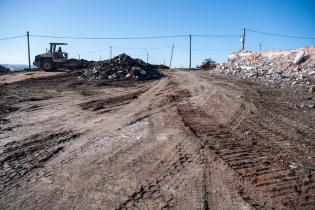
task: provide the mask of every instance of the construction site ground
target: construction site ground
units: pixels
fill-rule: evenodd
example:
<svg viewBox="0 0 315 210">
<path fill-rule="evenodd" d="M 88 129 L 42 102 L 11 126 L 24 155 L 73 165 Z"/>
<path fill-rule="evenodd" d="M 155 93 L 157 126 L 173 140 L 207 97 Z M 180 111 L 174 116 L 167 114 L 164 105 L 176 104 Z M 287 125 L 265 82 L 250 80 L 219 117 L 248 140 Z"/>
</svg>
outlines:
<svg viewBox="0 0 315 210">
<path fill-rule="evenodd" d="M 131 82 L 79 81 L 74 73 L 64 74 L 47 77 L 31 78 L 7 84 L 0 84 L 0 209 L 176 209 L 181 210 L 202 209 L 315 209 L 315 109 L 311 107 L 315 102 L 315 95 L 300 87 L 281 87 L 235 79 L 227 76 L 214 76 L 205 71 L 192 71 L 166 70 L 162 79 L 143 82 Z"/>
</svg>

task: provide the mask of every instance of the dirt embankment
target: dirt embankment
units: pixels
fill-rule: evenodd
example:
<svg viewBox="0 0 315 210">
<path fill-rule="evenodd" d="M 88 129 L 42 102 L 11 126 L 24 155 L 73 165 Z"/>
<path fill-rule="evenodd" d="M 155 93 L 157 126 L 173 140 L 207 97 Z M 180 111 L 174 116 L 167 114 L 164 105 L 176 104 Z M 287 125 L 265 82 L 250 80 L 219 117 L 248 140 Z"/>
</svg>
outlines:
<svg viewBox="0 0 315 210">
<path fill-rule="evenodd" d="M 208 72 L 176 71 L 164 71 L 167 76 L 159 80 L 142 82 L 79 81 L 75 75 L 66 75 L 50 78 L 38 78 L 0 86 L 1 106 L 9 111 L 0 113 L 1 164 L 0 173 L 0 207 L 4 209 L 195 209 L 313 209 L 315 200 L 315 176 L 314 171 L 315 153 L 315 111 L 312 107 L 315 103 L 315 94 L 298 87 L 276 88 L 225 76 L 211 76 Z"/>
</svg>

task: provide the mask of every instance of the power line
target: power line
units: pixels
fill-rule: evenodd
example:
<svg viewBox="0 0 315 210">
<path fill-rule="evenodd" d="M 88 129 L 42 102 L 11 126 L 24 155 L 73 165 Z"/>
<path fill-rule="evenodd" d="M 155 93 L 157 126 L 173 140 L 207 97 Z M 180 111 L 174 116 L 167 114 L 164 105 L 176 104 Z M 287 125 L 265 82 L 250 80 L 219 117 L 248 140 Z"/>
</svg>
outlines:
<svg viewBox="0 0 315 210">
<path fill-rule="evenodd" d="M 31 37 L 48 38 L 54 38 L 71 39 L 81 39 L 98 40 L 121 40 L 126 39 L 124 40 L 139 39 L 158 39 L 173 38 L 177 38 L 186 37 L 189 35 L 175 35 L 161 36 L 157 36 L 139 37 L 79 37 L 65 36 L 61 36 L 43 35 L 30 35 Z"/>
<path fill-rule="evenodd" d="M 196 34 L 192 34 L 193 37 L 203 37 L 207 38 L 205 37 L 216 38 L 224 38 L 231 37 L 235 37 L 239 38 L 241 36 L 239 35 L 210 35 L 212 34 L 206 35 L 208 34 L 202 35 Z"/>
<path fill-rule="evenodd" d="M 133 47 L 112 47 L 115 49 L 119 49 L 134 50 L 151 50 L 166 49 L 170 49 L 173 47 L 145 47 L 141 48 Z"/>
<path fill-rule="evenodd" d="M 139 39 L 159 39 L 172 38 L 176 38 L 189 37 L 189 35 L 175 35 L 157 36 L 139 37 L 83 37 L 67 36 L 63 36 L 45 35 L 40 35 L 32 34 L 31 37 L 46 38 L 53 38 L 72 39 L 81 39 L 100 40 L 121 40 L 126 39 L 124 40 Z M 239 35 L 213 35 L 209 34 L 205 35 L 201 35 L 195 34 L 197 35 L 191 35 L 194 37 L 219 37 L 223 38 L 232 37 L 239 37 Z"/>
<path fill-rule="evenodd" d="M 105 48 L 104 48 L 93 50 L 88 51 L 80 53 L 82 55 L 90 54 L 97 53 L 103 51 L 108 50 L 108 47 L 107 47 Z"/>
<path fill-rule="evenodd" d="M 297 36 L 287 35 L 274 33 L 259 31 L 251 29 L 247 29 L 246 27 L 246 30 L 251 32 L 263 34 L 273 36 L 288 38 L 301 39 L 315 39 L 315 37 L 309 37 Z"/>
<path fill-rule="evenodd" d="M 112 46 L 111 48 L 113 49 L 126 50 L 151 50 L 166 49 L 170 49 L 173 47 L 151 47 L 141 48 L 125 47 L 127 48 L 121 47 L 116 47 Z M 108 50 L 108 47 L 104 48 L 93 50 L 88 51 L 80 53 L 82 55 L 91 54 L 103 51 Z"/>
<path fill-rule="evenodd" d="M 15 39 L 27 36 L 25 35 L 18 35 L 20 36 L 15 36 L 3 38 L 0 38 L 0 41 L 6 40 Z"/>
<path fill-rule="evenodd" d="M 218 51 L 231 50 L 235 50 L 235 48 L 212 48 L 214 49 L 206 48 L 192 48 L 192 51 Z M 174 49 L 189 50 L 189 48 L 185 47 L 175 47 Z"/>
</svg>

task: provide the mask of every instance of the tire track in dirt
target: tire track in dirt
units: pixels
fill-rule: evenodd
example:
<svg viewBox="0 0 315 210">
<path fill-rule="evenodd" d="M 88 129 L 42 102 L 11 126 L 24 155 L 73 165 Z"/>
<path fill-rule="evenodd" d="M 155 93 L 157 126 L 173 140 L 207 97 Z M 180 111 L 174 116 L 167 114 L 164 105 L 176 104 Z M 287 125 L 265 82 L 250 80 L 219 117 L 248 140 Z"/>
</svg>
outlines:
<svg viewBox="0 0 315 210">
<path fill-rule="evenodd" d="M 13 187 L 16 182 L 23 177 L 28 174 L 34 169 L 41 167 L 46 162 L 55 156 L 61 151 L 63 150 L 67 142 L 71 141 L 77 138 L 82 134 L 71 131 L 66 131 L 62 130 L 57 132 L 48 132 L 40 133 L 18 142 L 14 141 L 9 143 L 5 145 L 1 148 L 0 171 L 0 183 L 1 189 L 0 194 L 4 194 L 7 188 Z"/>
<path fill-rule="evenodd" d="M 291 155 L 296 155 L 296 151 L 291 152 L 284 150 L 277 142 L 281 140 L 286 142 L 290 134 L 286 135 L 281 131 L 284 125 L 280 122 L 273 119 L 267 123 L 259 117 L 242 105 L 227 124 L 217 124 L 214 118 L 203 111 L 190 105 L 183 105 L 179 107 L 179 112 L 182 116 L 185 123 L 200 140 L 204 142 L 205 146 L 216 153 L 218 157 L 225 161 L 228 166 L 238 174 L 238 190 L 242 197 L 249 202 L 253 206 L 261 209 L 280 208 L 297 208 L 308 209 L 314 206 L 315 197 L 314 194 L 315 185 L 313 184 L 315 179 L 313 174 L 298 170 L 292 170 L 284 159 Z M 277 123 L 278 128 L 272 128 L 272 123 Z M 313 146 L 308 149 L 314 151 Z M 302 140 L 307 142 L 307 138 Z M 270 128 L 265 131 L 264 128 Z"/>
</svg>

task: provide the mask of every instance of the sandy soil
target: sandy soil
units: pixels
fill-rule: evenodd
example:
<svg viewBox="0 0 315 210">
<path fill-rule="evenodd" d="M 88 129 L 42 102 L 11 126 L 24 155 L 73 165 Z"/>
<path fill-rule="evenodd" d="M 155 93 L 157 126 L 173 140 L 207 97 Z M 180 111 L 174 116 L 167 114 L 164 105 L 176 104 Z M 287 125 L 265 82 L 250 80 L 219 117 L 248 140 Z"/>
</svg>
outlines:
<svg viewBox="0 0 315 210">
<path fill-rule="evenodd" d="M 315 209 L 315 153 L 314 149 L 315 127 L 315 109 L 310 107 L 315 101 L 314 94 L 299 89 L 272 87 L 261 84 L 237 80 L 227 77 L 214 77 L 203 71 L 165 71 L 167 76 L 159 80 L 140 83 L 86 82 L 78 81 L 74 74 L 47 78 L 37 78 L 0 86 L 0 162 L 0 209 L 206 209 Z"/>
<path fill-rule="evenodd" d="M 11 83 L 28 79 L 43 77 L 47 77 L 51 76 L 60 75 L 64 73 L 62 72 L 54 72 L 36 71 L 26 71 L 22 72 L 17 72 L 8 74 L 0 75 L 0 85 L 6 83 Z"/>
</svg>

